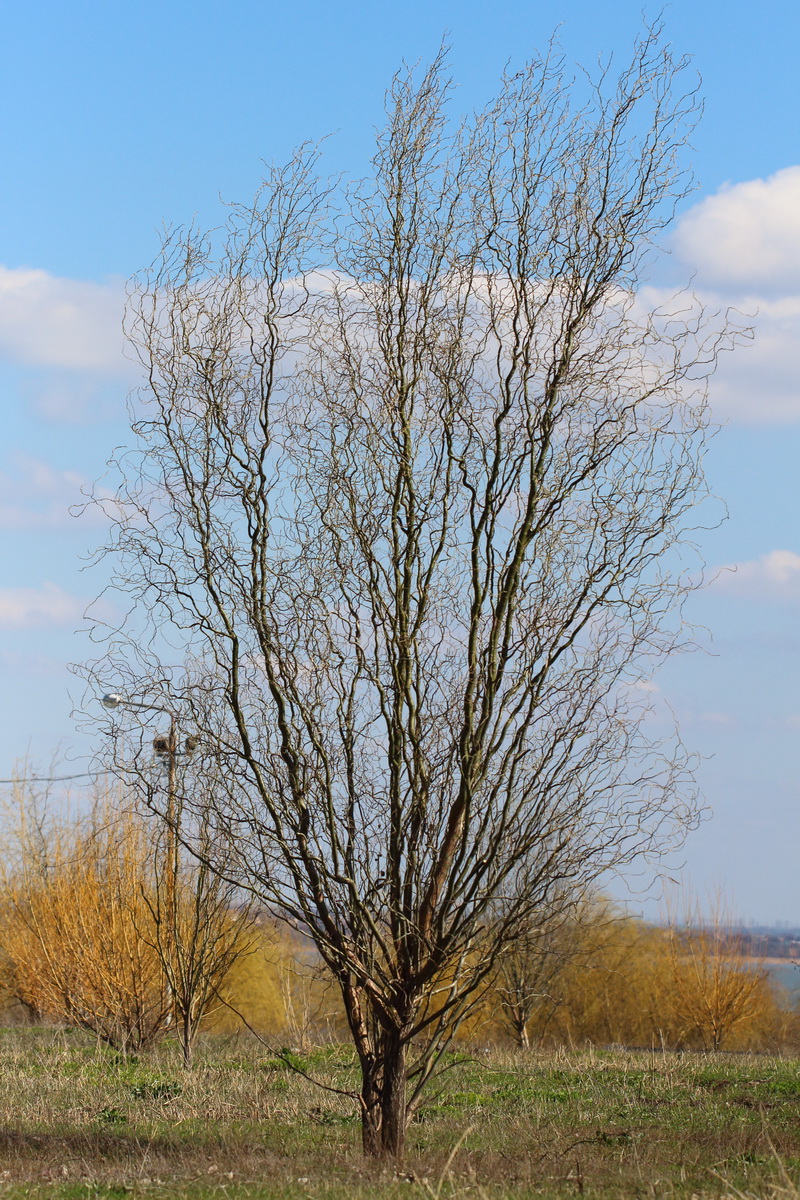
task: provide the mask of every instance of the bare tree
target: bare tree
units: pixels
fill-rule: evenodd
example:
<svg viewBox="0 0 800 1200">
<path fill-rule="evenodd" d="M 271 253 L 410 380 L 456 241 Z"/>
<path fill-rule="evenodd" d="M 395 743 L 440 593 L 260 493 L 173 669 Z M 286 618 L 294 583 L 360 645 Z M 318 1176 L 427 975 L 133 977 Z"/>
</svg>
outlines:
<svg viewBox="0 0 800 1200">
<path fill-rule="evenodd" d="M 145 896 L 149 919 L 139 932 L 141 937 L 156 953 L 164 974 L 185 1067 L 191 1067 L 196 1036 L 203 1020 L 212 1016 L 224 1003 L 220 993 L 234 965 L 254 948 L 252 936 L 252 906 L 242 902 L 241 893 L 223 875 L 228 856 L 213 838 L 213 826 L 202 820 L 202 810 L 196 832 L 191 840 L 197 854 L 190 856 L 175 850 L 176 836 L 192 836 L 178 821 L 174 840 L 165 824 L 156 836 L 153 857 L 157 868 L 151 893 Z"/>
<path fill-rule="evenodd" d="M 118 590 L 134 604 L 123 630 L 108 632 L 107 655 L 90 670 L 94 682 L 177 712 L 201 737 L 184 803 L 191 806 L 207 770 L 215 777 L 210 819 L 237 856 L 235 876 L 272 912 L 309 934 L 338 984 L 361 1069 L 360 1102 L 364 1152 L 398 1154 L 424 1085 L 476 994 L 529 917 L 639 855 L 659 853 L 694 819 L 690 763 L 674 739 L 661 743 L 649 733 L 635 684 L 680 641 L 679 603 L 688 585 L 680 552 L 688 513 L 702 493 L 700 459 L 705 430 L 704 383 L 720 345 L 695 311 L 647 312 L 637 290 L 642 264 L 688 184 L 677 162 L 696 107 L 675 82 L 682 68 L 649 32 L 616 82 L 603 78 L 573 110 L 571 85 L 553 54 L 504 79 L 498 100 L 454 130 L 446 119 L 448 83 L 441 57 L 423 76 L 398 76 L 389 95 L 387 127 L 378 139 L 373 179 L 344 192 L 316 182 L 314 152 L 304 149 L 286 169 L 273 169 L 253 205 L 233 208 L 221 242 L 190 229 L 168 235 L 156 266 L 132 291 L 130 332 L 149 379 L 134 413 L 135 447 L 117 459 L 121 478 L 111 540 Z"/>
<path fill-rule="evenodd" d="M 578 964 L 586 966 L 592 955 L 590 927 L 608 919 L 599 903 L 583 905 L 555 896 L 544 913 L 531 913 L 527 923 L 509 943 L 501 957 L 492 990 L 499 1006 L 498 1021 L 513 1038 L 520 1050 L 530 1047 L 530 1025 L 535 1015 L 540 1040 L 544 1035 L 554 1012 L 561 1002 L 562 979 L 566 968 Z"/>
</svg>

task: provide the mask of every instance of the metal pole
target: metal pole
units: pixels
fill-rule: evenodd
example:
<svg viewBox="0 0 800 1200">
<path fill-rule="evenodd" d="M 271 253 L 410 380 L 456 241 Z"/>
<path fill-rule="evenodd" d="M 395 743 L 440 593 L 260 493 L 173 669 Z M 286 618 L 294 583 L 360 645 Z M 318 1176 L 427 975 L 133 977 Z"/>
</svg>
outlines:
<svg viewBox="0 0 800 1200">
<path fill-rule="evenodd" d="M 177 893 L 179 844 L 177 822 L 176 768 L 177 746 L 177 722 L 174 714 L 170 712 L 170 727 L 168 741 L 167 766 L 167 862 L 166 866 L 167 950 L 173 962 L 173 971 L 176 967 L 175 958 L 177 947 Z"/>
</svg>

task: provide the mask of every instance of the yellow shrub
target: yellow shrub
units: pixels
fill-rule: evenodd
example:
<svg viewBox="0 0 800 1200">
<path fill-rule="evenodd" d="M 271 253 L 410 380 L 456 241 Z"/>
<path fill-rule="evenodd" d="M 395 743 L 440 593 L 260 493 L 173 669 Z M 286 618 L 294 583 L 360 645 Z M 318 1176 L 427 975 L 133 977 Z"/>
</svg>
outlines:
<svg viewBox="0 0 800 1200">
<path fill-rule="evenodd" d="M 92 829 L 71 828 L 52 832 L 45 864 L 23 855 L 14 873 L 6 880 L 0 936 L 13 990 L 23 1004 L 42 1016 L 88 1028 L 104 1041 L 120 1050 L 137 1050 L 151 1043 L 165 1026 L 171 1009 L 158 956 L 146 936 L 153 919 L 146 898 L 148 881 L 142 866 L 148 862 L 147 832 L 140 818 L 131 815 L 102 821 Z"/>
<path fill-rule="evenodd" d="M 572 930 L 569 954 L 565 953 L 531 1008 L 526 1033 L 532 1043 L 582 1044 L 747 1049 L 771 1049 L 796 1042 L 800 1022 L 757 964 L 747 961 L 735 936 L 719 922 L 706 925 L 695 919 L 678 927 L 674 921 L 665 928 L 646 924 L 600 906 Z M 503 1037 L 510 1025 L 497 1017 L 507 999 L 508 973 L 498 978 L 484 1005 L 484 1036 Z M 523 964 L 516 975 L 536 979 L 536 966 Z M 528 952 L 524 941 L 511 955 Z"/>
</svg>

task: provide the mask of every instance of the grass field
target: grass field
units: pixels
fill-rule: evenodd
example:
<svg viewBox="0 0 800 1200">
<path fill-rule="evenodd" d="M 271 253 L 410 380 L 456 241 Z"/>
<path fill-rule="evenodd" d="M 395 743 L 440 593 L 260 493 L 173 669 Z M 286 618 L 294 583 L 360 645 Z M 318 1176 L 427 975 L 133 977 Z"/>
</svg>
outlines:
<svg viewBox="0 0 800 1200">
<path fill-rule="evenodd" d="M 314 1087 L 252 1041 L 208 1039 L 190 1073 L 181 1069 L 176 1048 L 165 1045 L 154 1055 L 126 1061 L 74 1032 L 49 1029 L 0 1030 L 0 1197 L 170 1197 L 268 1200 L 313 1197 L 341 1200 L 441 1198 L 612 1197 L 800 1196 L 792 1181 L 800 1180 L 800 1060 L 765 1057 L 601 1051 L 455 1056 L 413 1125 L 403 1166 L 367 1166 L 360 1157 L 358 1120 L 347 1100 Z M 303 1065 L 324 1082 L 348 1086 L 354 1079 L 352 1054 L 344 1047 L 324 1047 L 305 1055 Z"/>
</svg>

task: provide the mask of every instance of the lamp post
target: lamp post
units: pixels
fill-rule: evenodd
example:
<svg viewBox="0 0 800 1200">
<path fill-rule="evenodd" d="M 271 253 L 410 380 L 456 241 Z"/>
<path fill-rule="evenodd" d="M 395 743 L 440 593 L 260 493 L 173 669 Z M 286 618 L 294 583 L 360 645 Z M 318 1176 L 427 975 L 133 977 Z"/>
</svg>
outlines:
<svg viewBox="0 0 800 1200">
<path fill-rule="evenodd" d="M 167 762 L 167 799 L 166 814 L 167 836 L 167 860 L 165 876 L 167 918 L 167 934 L 173 950 L 177 939 L 177 921 L 178 831 L 176 785 L 176 762 L 180 754 L 190 755 L 196 747 L 197 740 L 190 736 L 185 739 L 183 751 L 178 750 L 177 718 L 174 712 L 164 706 L 143 703 L 130 700 L 119 693 L 111 692 L 102 696 L 101 702 L 107 710 L 122 708 L 132 710 L 162 712 L 170 717 L 169 733 L 166 737 L 160 735 L 153 738 L 153 746 L 156 756 Z"/>
</svg>

